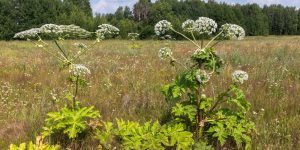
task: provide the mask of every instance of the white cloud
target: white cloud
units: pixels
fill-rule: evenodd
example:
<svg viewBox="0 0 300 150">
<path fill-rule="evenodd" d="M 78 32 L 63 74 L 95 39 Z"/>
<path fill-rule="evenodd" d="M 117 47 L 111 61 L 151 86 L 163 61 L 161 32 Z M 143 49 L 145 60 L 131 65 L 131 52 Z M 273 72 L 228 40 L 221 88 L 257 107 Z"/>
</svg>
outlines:
<svg viewBox="0 0 300 150">
<path fill-rule="evenodd" d="M 132 7 L 138 0 L 91 0 L 92 8 L 94 12 L 107 13 L 114 13 L 118 7 L 123 6 L 128 6 Z"/>
</svg>

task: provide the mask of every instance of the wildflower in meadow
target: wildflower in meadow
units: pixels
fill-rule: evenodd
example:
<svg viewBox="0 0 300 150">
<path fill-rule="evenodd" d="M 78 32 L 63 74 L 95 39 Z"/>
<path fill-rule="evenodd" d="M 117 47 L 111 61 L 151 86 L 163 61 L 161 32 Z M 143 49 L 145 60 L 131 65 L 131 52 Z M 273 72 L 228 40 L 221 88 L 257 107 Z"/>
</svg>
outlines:
<svg viewBox="0 0 300 150">
<path fill-rule="evenodd" d="M 231 39 L 243 40 L 245 36 L 245 31 L 241 26 L 234 24 L 225 24 L 221 26 L 221 31 L 223 31 L 222 35 L 224 38 Z"/>
<path fill-rule="evenodd" d="M 205 34 L 210 35 L 214 33 L 215 31 L 216 33 L 217 27 L 218 27 L 216 22 L 212 19 L 205 17 L 200 17 L 194 22 L 193 27 L 194 31 L 198 32 L 200 34 Z"/>
<path fill-rule="evenodd" d="M 242 85 L 244 81 L 248 80 L 248 76 L 247 72 L 240 70 L 235 71 L 232 75 L 233 81 L 242 83 Z"/>
<path fill-rule="evenodd" d="M 172 50 L 170 48 L 166 47 L 164 47 L 165 48 L 162 48 L 159 50 L 159 54 L 158 55 L 161 59 L 165 59 L 172 56 Z"/>
<path fill-rule="evenodd" d="M 71 66 L 70 64 L 70 68 L 69 71 L 72 75 L 77 76 L 83 76 L 91 74 L 90 70 L 85 66 L 81 64 L 72 64 Z"/>
<path fill-rule="evenodd" d="M 163 21 L 160 21 L 156 24 L 154 28 L 156 35 L 162 35 L 166 34 L 167 31 L 171 29 L 169 28 L 172 28 L 172 24 L 166 20 L 161 20 Z"/>
<path fill-rule="evenodd" d="M 139 36 L 139 34 L 137 33 L 128 33 L 128 37 L 132 40 L 136 40 Z"/>
<path fill-rule="evenodd" d="M 112 25 L 108 24 L 101 24 L 103 25 L 99 25 L 98 28 L 100 29 L 96 30 L 96 34 L 101 36 L 105 36 L 104 37 L 109 35 L 113 36 L 114 35 L 118 35 L 120 30 L 116 27 Z"/>
<path fill-rule="evenodd" d="M 186 20 L 186 21 L 182 23 L 182 29 L 187 32 L 191 32 L 195 29 L 193 28 L 194 26 L 195 21 L 190 19 Z"/>
</svg>

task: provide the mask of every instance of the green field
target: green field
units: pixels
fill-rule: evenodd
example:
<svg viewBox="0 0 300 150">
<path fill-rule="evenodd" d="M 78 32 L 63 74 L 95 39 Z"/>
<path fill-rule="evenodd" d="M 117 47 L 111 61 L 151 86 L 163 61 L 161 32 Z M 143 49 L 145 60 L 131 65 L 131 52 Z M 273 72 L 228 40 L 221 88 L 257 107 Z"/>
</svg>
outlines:
<svg viewBox="0 0 300 150">
<path fill-rule="evenodd" d="M 226 62 L 225 67 L 219 77 L 214 76 L 209 86 L 219 92 L 227 87 L 231 78 L 231 73 L 235 70 L 240 69 L 248 72 L 249 80 L 242 86 L 252 106 L 252 113 L 248 115 L 255 123 L 257 127 L 257 133 L 253 135 L 253 149 L 300 149 L 300 93 L 300 37 L 295 36 L 279 37 L 269 37 L 250 37 L 242 41 L 228 41 L 217 46 L 218 52 Z M 86 90 L 80 92 L 79 96 L 85 105 L 93 105 L 100 111 L 103 120 L 112 120 L 116 118 L 120 118 L 142 122 L 149 120 L 163 119 L 163 113 L 169 110 L 168 105 L 160 91 L 162 85 L 172 80 L 180 68 L 172 67 L 167 62 L 158 58 L 157 53 L 160 48 L 168 44 L 173 50 L 173 55 L 180 60 L 185 61 L 194 50 L 188 42 L 184 41 L 138 41 L 142 49 L 135 50 L 128 48 L 132 41 L 118 40 L 108 40 L 100 43 L 79 60 L 90 68 L 92 73 L 88 80 L 89 84 Z M 47 112 L 57 110 L 66 104 L 65 100 L 61 98 L 67 91 L 69 85 L 65 79 L 67 72 L 59 70 L 57 61 L 42 50 L 36 47 L 32 43 L 25 41 L 0 41 L 0 149 L 6 149 L 10 143 L 19 143 L 32 140 L 39 134 L 42 129 Z M 69 43 L 80 42 L 89 43 L 93 41 L 65 41 Z M 215 93 L 207 93 L 212 95 Z M 86 141 L 92 143 L 94 141 Z"/>
</svg>

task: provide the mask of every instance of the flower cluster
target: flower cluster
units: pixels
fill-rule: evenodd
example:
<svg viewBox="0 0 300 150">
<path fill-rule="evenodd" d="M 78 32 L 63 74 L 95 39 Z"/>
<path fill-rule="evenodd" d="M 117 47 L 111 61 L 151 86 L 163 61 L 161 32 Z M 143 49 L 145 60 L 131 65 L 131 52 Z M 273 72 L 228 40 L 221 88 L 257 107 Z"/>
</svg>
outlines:
<svg viewBox="0 0 300 150">
<path fill-rule="evenodd" d="M 158 55 L 161 59 L 165 59 L 172 56 L 172 50 L 170 48 L 166 47 L 164 47 L 165 48 L 162 48 L 159 50 L 159 54 Z"/>
<path fill-rule="evenodd" d="M 244 81 L 248 80 L 248 76 L 247 72 L 240 70 L 235 71 L 232 75 L 232 77 L 234 82 L 238 82 L 243 84 Z"/>
<path fill-rule="evenodd" d="M 90 70 L 85 66 L 81 64 L 74 64 L 70 65 L 70 67 L 69 71 L 72 75 L 77 76 L 84 76 L 90 74 L 91 74 Z"/>
<path fill-rule="evenodd" d="M 137 33 L 128 33 L 128 37 L 132 40 L 136 40 L 139 36 L 139 34 Z"/>
<path fill-rule="evenodd" d="M 118 35 L 120 30 L 116 27 L 112 25 L 108 24 L 101 24 L 103 25 L 99 25 L 98 28 L 100 29 L 96 30 L 96 34 L 99 36 L 103 37 L 108 36 Z"/>
<path fill-rule="evenodd" d="M 18 38 L 22 39 L 29 38 L 35 38 L 39 35 L 44 36 L 48 36 L 54 38 L 61 37 L 65 37 L 80 38 L 86 38 L 91 36 L 92 34 L 93 33 L 86 31 L 88 30 L 83 29 L 78 26 L 72 25 L 63 25 L 49 24 L 45 24 L 39 28 L 35 28 L 20 32 L 15 34 L 14 38 Z"/>
<path fill-rule="evenodd" d="M 31 28 L 33 29 L 26 30 L 15 34 L 14 37 L 15 38 L 23 39 L 32 38 L 36 38 L 41 31 L 40 28 Z"/>
<path fill-rule="evenodd" d="M 241 26 L 234 24 L 225 24 L 221 26 L 221 30 L 223 31 L 222 35 L 224 38 L 231 39 L 235 39 L 240 40 L 244 39 L 245 35 L 245 31 Z"/>
<path fill-rule="evenodd" d="M 199 83 L 202 84 L 207 83 L 210 79 L 210 75 L 208 74 L 203 70 L 199 70 L 201 69 L 197 70 L 196 74 L 196 78 Z"/>
<path fill-rule="evenodd" d="M 198 20 L 195 21 L 193 25 L 193 30 L 199 33 L 200 34 L 205 34 L 210 35 L 214 33 L 215 31 L 216 33 L 217 27 L 217 23 L 213 20 L 209 18 L 205 17 L 199 17 Z"/>
<path fill-rule="evenodd" d="M 156 24 L 154 28 L 156 35 L 162 35 L 166 34 L 167 31 L 171 28 L 172 28 L 172 24 L 166 20 L 161 20 L 163 21 L 160 21 Z"/>
<path fill-rule="evenodd" d="M 63 32 L 64 35 L 67 35 L 71 37 L 87 38 L 89 37 L 93 34 L 92 33 L 84 29 L 83 29 L 78 26 L 74 25 L 61 25 L 59 26 Z"/>
<path fill-rule="evenodd" d="M 189 19 L 187 20 L 186 21 L 182 23 L 182 29 L 187 32 L 191 32 L 194 31 L 194 27 L 193 29 L 195 21 L 190 19 Z"/>
<path fill-rule="evenodd" d="M 52 35 L 59 35 L 63 33 L 63 32 L 62 28 L 58 25 L 54 24 L 46 24 L 40 27 L 41 33 L 50 35 L 54 34 Z"/>
</svg>

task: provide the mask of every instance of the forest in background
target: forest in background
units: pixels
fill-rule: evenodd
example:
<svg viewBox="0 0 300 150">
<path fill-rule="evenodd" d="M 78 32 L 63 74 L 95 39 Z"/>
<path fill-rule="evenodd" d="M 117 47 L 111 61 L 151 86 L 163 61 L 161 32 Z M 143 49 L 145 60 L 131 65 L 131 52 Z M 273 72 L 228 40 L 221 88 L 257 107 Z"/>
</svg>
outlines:
<svg viewBox="0 0 300 150">
<path fill-rule="evenodd" d="M 4 0 L 0 0 L 0 40 L 8 40 L 12 39 L 15 33 L 32 28 L 39 27 L 44 24 L 50 23 L 59 24 L 74 24 L 91 31 L 95 31 L 100 24 L 107 23 L 114 25 L 120 29 L 120 38 L 126 39 L 129 32 L 135 32 L 140 33 L 140 39 L 146 39 L 151 38 L 155 35 L 153 29 L 155 24 L 159 21 L 164 19 L 170 21 L 176 29 L 181 30 L 181 22 L 190 19 L 196 19 L 201 16 L 209 17 L 213 19 L 221 25 L 225 23 L 231 23 L 238 24 L 245 28 L 247 35 L 253 36 L 264 35 L 300 35 L 300 10 L 295 7 L 287 7 L 280 5 L 273 5 L 261 7 L 257 4 L 235 5 L 231 5 L 224 3 L 219 3 L 213 0 L 208 0 L 208 2 L 204 2 L 200 0 L 157 0 L 155 3 L 150 0 L 140 0 L 134 5 L 132 9 L 128 6 L 124 7 L 120 7 L 112 14 L 93 14 L 89 0 Z M 176 35 L 172 35 L 174 38 L 179 39 Z"/>
</svg>

